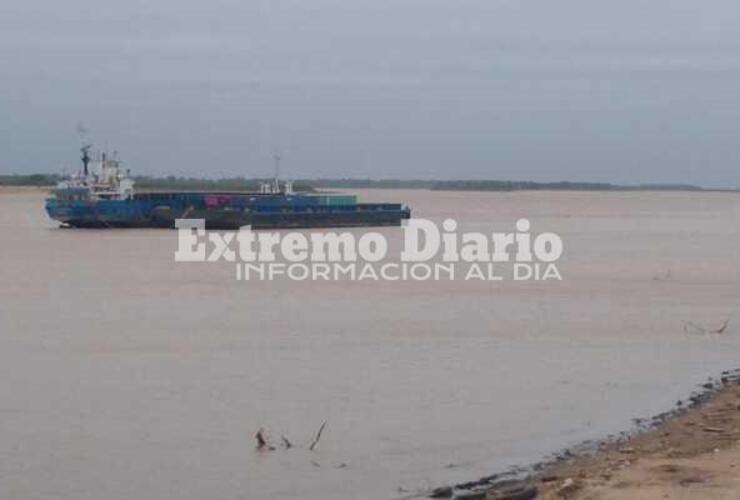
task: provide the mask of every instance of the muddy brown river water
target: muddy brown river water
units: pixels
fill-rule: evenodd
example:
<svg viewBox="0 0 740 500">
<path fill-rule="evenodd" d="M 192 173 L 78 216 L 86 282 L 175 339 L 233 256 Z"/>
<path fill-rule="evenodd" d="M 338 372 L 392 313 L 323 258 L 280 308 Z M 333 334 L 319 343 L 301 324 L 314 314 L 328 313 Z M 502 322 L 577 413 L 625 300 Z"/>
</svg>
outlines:
<svg viewBox="0 0 740 500">
<path fill-rule="evenodd" d="M 371 499 L 404 497 L 440 484 L 473 479 L 518 464 L 528 464 L 564 446 L 630 428 L 632 419 L 666 410 L 708 376 L 740 364 L 740 195 L 728 193 L 640 193 L 544 192 L 491 193 L 367 190 L 357 192 L 366 201 L 402 201 L 412 206 L 415 216 L 439 220 L 452 216 L 468 231 L 511 231 L 517 218 L 529 217 L 535 231 L 554 231 L 563 237 L 566 252 L 558 264 L 564 280 L 541 282 L 349 282 L 235 281 L 233 263 L 187 264 L 174 262 L 177 234 L 166 230 L 61 230 L 42 212 L 42 195 L 34 192 L 0 192 L 0 497 L 11 499 Z M 257 453 L 253 435 L 260 426 L 278 443 L 282 433 L 294 443 L 293 449 Z M 684 327 L 686 321 L 710 329 L 730 319 L 724 335 L 705 335 Z M 306 449 L 324 420 L 328 425 L 315 452 Z M 392 242 L 400 242 L 400 228 L 381 229 Z"/>
</svg>

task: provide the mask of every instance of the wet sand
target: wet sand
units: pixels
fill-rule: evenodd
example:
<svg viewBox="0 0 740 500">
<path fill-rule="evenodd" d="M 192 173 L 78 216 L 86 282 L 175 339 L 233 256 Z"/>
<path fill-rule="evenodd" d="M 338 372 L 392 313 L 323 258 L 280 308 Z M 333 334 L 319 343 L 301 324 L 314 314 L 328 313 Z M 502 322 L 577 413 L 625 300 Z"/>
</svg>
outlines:
<svg viewBox="0 0 740 500">
<path fill-rule="evenodd" d="M 649 500 L 678 499 L 711 500 L 740 498 L 740 384 L 734 382 L 719 390 L 711 399 L 697 407 L 678 413 L 653 429 L 639 434 L 630 439 L 605 445 L 594 455 L 567 460 L 546 470 L 537 478 L 542 500 L 569 498 L 587 500 Z"/>
<path fill-rule="evenodd" d="M 705 392 L 680 403 L 670 414 L 661 415 L 644 430 L 638 431 L 631 437 L 603 442 L 597 449 L 571 456 L 546 467 L 532 478 L 542 500 L 570 499 L 575 500 L 645 500 L 680 499 L 711 500 L 740 498 L 740 385 L 735 372 L 705 385 Z M 496 492 L 490 492 L 489 497 L 497 498 Z"/>
</svg>

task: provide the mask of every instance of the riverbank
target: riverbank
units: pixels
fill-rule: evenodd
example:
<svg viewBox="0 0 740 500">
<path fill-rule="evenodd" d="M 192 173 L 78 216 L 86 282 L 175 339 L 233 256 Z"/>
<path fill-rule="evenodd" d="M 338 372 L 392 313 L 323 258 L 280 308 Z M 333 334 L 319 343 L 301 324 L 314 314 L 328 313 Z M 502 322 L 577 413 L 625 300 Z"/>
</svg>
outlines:
<svg viewBox="0 0 740 500">
<path fill-rule="evenodd" d="M 513 479 L 514 473 L 494 476 L 453 488 L 440 488 L 431 496 L 465 499 L 515 500 L 540 499 L 598 500 L 717 499 L 740 499 L 740 371 L 724 372 L 718 380 L 711 379 L 685 401 L 678 401 L 674 410 L 657 416 L 646 422 L 638 421 L 636 431 L 618 438 L 565 451 L 553 460 L 536 466 L 522 479 Z"/>
</svg>

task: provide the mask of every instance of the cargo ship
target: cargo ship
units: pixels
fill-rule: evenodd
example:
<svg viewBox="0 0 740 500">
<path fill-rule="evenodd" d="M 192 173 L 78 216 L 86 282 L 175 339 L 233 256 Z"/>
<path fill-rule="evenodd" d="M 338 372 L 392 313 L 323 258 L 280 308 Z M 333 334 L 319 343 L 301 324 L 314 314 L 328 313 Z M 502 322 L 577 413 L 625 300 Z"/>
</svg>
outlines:
<svg viewBox="0 0 740 500">
<path fill-rule="evenodd" d="M 83 170 L 58 183 L 52 194 L 46 201 L 46 210 L 49 216 L 66 227 L 93 228 L 174 228 L 176 219 L 203 219 L 207 229 L 237 229 L 244 226 L 250 226 L 255 229 L 352 227 L 361 226 L 396 226 L 410 217 L 410 208 L 398 203 L 358 203 L 355 195 L 318 194 L 294 192 L 291 182 L 279 180 L 277 172 L 273 181 L 262 183 L 258 192 L 160 192 L 136 193 L 130 173 L 122 169 L 119 161 L 103 153 L 94 162 L 90 155 L 91 145 L 81 148 Z"/>
</svg>

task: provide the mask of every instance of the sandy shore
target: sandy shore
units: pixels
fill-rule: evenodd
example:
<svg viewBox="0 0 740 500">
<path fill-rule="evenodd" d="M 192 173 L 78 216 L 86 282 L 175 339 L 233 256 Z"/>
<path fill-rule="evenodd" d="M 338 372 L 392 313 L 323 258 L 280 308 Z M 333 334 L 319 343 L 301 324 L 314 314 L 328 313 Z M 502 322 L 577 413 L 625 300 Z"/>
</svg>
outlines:
<svg viewBox="0 0 740 500">
<path fill-rule="evenodd" d="M 678 402 L 675 410 L 640 424 L 642 429 L 622 438 L 563 452 L 554 460 L 537 466 L 522 479 L 506 474 L 493 476 L 452 488 L 440 488 L 430 496 L 438 498 L 516 500 L 540 499 L 544 500 L 565 499 L 577 500 L 740 499 L 740 383 L 738 372 L 725 373 L 717 380 L 711 380 L 687 400 Z"/>
<path fill-rule="evenodd" d="M 572 458 L 550 467 L 537 477 L 541 498 L 607 499 L 611 500 L 680 498 L 703 499 L 740 498 L 740 383 L 729 380 L 705 401 L 697 399 L 693 408 L 676 412 L 653 428 L 624 441 L 604 445 L 593 455 Z"/>
</svg>

